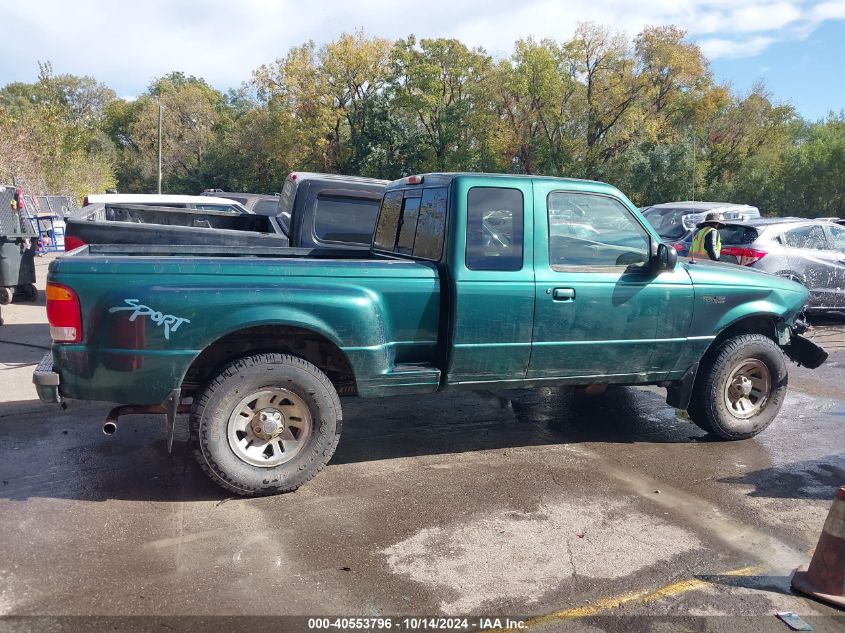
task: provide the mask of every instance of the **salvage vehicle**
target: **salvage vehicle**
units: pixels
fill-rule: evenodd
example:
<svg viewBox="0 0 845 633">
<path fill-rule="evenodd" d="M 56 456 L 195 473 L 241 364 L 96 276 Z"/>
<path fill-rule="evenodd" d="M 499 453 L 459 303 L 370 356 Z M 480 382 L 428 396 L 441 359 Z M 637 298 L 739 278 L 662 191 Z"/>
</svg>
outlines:
<svg viewBox="0 0 845 633">
<path fill-rule="evenodd" d="M 341 396 L 423 395 L 445 390 L 557 386 L 655 385 L 666 387 L 668 404 L 686 410 L 695 424 L 729 441 L 752 437 L 766 428 L 780 411 L 787 388 L 786 357 L 812 368 L 824 363 L 826 352 L 801 335 L 800 313 L 808 296 L 806 288 L 790 280 L 719 262 L 680 261 L 621 191 L 604 183 L 557 178 L 479 174 L 426 174 L 395 181 L 386 188 L 369 252 L 333 250 L 330 257 L 305 249 L 225 249 L 199 246 L 184 253 L 175 248 L 153 257 L 141 247 L 106 245 L 84 247 L 51 263 L 47 289 L 47 312 L 54 344 L 33 375 L 42 401 L 97 400 L 121 404 L 109 413 L 104 430 L 112 433 L 121 414 L 159 412 L 166 416 L 170 444 L 175 415 L 188 412 L 195 455 L 206 474 L 223 487 L 242 496 L 292 491 L 313 477 L 330 460 L 341 434 Z M 566 217 L 577 223 L 579 230 L 565 231 Z M 550 235 L 550 215 L 558 226 Z"/>
<path fill-rule="evenodd" d="M 230 199 L 237 202 L 251 212 L 261 215 L 270 215 L 275 216 L 278 212 L 279 201 L 278 194 L 259 194 L 243 192 L 227 192 L 220 189 L 206 189 L 199 195 Z"/>
<path fill-rule="evenodd" d="M 240 214 L 248 211 L 240 202 L 218 197 L 165 194 L 130 194 L 108 193 L 106 194 L 89 194 L 83 198 L 83 206 L 94 204 L 137 204 L 158 206 L 164 208 L 208 210 Z"/>
<path fill-rule="evenodd" d="M 758 208 L 750 205 L 719 202 L 687 201 L 685 202 L 669 202 L 644 207 L 640 209 L 644 216 L 664 241 L 673 246 L 681 255 L 686 256 L 691 241 L 690 237 L 709 213 L 717 213 L 722 220 L 748 220 L 762 217 Z"/>
<path fill-rule="evenodd" d="M 325 248 L 350 247 L 369 248 L 382 194 L 387 181 L 316 173 L 294 172 L 287 177 L 281 196 L 273 197 L 275 212 L 271 214 L 248 212 L 235 201 L 225 200 L 227 204 L 235 205 L 243 211 L 236 213 L 215 208 L 222 199 L 203 196 L 183 196 L 170 198 L 191 198 L 195 208 L 174 208 L 164 201 L 151 205 L 138 205 L 137 200 L 145 197 L 130 198 L 128 202 L 101 202 L 85 206 L 68 217 L 65 233 L 65 252 L 87 244 L 198 245 L 244 247 L 249 246 Z M 203 205 L 202 200 L 216 201 Z"/>
<path fill-rule="evenodd" d="M 743 222 L 728 222 L 719 230 L 722 244 L 720 261 L 747 266 L 794 280 L 808 288 L 809 298 L 805 306 L 805 313 L 845 312 L 845 227 L 826 220 L 818 220 L 795 218 L 765 218 Z"/>
</svg>

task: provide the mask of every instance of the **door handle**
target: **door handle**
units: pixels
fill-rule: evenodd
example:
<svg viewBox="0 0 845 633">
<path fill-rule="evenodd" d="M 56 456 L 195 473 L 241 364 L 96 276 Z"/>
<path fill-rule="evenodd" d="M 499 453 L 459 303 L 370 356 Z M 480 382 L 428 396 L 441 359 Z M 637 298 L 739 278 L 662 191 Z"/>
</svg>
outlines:
<svg viewBox="0 0 845 633">
<path fill-rule="evenodd" d="M 553 300 L 563 302 L 573 301 L 575 298 L 575 290 L 572 288 L 555 288 L 553 291 Z"/>
</svg>

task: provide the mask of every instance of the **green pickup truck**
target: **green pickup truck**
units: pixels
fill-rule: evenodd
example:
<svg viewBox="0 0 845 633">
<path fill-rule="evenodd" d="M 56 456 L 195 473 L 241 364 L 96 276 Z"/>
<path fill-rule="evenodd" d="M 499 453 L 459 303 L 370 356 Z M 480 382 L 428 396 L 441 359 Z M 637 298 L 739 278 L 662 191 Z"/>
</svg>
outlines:
<svg viewBox="0 0 845 633">
<path fill-rule="evenodd" d="M 258 247 L 235 252 L 218 247 L 83 246 L 51 263 L 47 289 L 47 311 L 54 346 L 33 374 L 40 398 L 50 403 L 74 399 L 121 403 L 110 412 L 103 430 L 112 433 L 121 414 L 158 412 L 166 415 L 171 441 L 174 417 L 187 412 L 198 462 L 217 483 L 238 494 L 251 495 L 292 491 L 313 477 L 330 459 L 341 435 L 341 396 L 377 397 L 434 393 L 441 390 L 558 386 L 655 385 L 666 387 L 668 404 L 687 410 L 694 423 L 724 439 L 750 438 L 768 426 L 780 409 L 788 386 L 784 353 L 798 363 L 815 368 L 826 360 L 826 353 L 801 335 L 799 316 L 809 293 L 797 283 L 745 268 L 706 261 L 679 261 L 624 195 L 608 184 L 571 179 L 462 173 L 414 175 L 386 187 L 370 253 Z"/>
</svg>

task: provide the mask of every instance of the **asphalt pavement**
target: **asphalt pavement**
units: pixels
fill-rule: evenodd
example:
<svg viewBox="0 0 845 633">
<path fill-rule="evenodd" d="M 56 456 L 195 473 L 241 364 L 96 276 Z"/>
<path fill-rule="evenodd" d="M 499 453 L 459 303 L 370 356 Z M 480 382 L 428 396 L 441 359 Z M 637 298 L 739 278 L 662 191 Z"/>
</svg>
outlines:
<svg viewBox="0 0 845 633">
<path fill-rule="evenodd" d="M 203 476 L 190 451 L 185 419 L 180 419 L 173 455 L 167 455 L 161 416 L 125 417 L 113 437 L 100 432 L 109 404 L 72 402 L 66 411 L 37 401 L 30 374 L 50 342 L 42 302 L 46 260 L 38 261 L 39 302 L 3 306 L 0 343 L 0 615 L 107 616 L 143 615 L 513 615 L 537 630 L 554 629 L 579 617 L 599 631 L 622 616 L 649 616 L 642 630 L 729 630 L 740 621 L 750 630 L 788 630 L 773 614 L 793 610 L 821 630 L 843 630 L 842 612 L 789 591 L 789 576 L 795 567 L 808 562 L 837 487 L 845 483 L 845 319 L 818 320 L 811 334 L 831 350 L 830 361 L 816 372 L 792 366 L 789 395 L 777 421 L 754 440 L 717 442 L 665 404 L 663 389 L 618 388 L 599 396 L 575 397 L 559 389 L 446 394 L 372 401 L 344 399 L 344 433 L 333 461 L 311 482 L 293 494 L 257 499 L 231 498 Z"/>
</svg>

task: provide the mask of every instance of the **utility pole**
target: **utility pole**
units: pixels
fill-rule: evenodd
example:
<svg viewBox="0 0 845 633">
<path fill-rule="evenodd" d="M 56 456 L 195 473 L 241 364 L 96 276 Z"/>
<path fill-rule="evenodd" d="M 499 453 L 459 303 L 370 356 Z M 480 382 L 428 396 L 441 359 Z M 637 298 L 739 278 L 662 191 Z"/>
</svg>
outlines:
<svg viewBox="0 0 845 633">
<path fill-rule="evenodd" d="M 159 97 L 158 106 L 158 141 L 157 143 L 158 155 L 157 184 L 158 182 L 157 190 L 158 194 L 162 194 L 162 105 Z"/>
<path fill-rule="evenodd" d="M 692 196 L 691 200 L 694 201 L 695 199 L 695 189 L 696 167 L 696 140 L 695 135 L 693 132 L 692 145 Z"/>
</svg>

